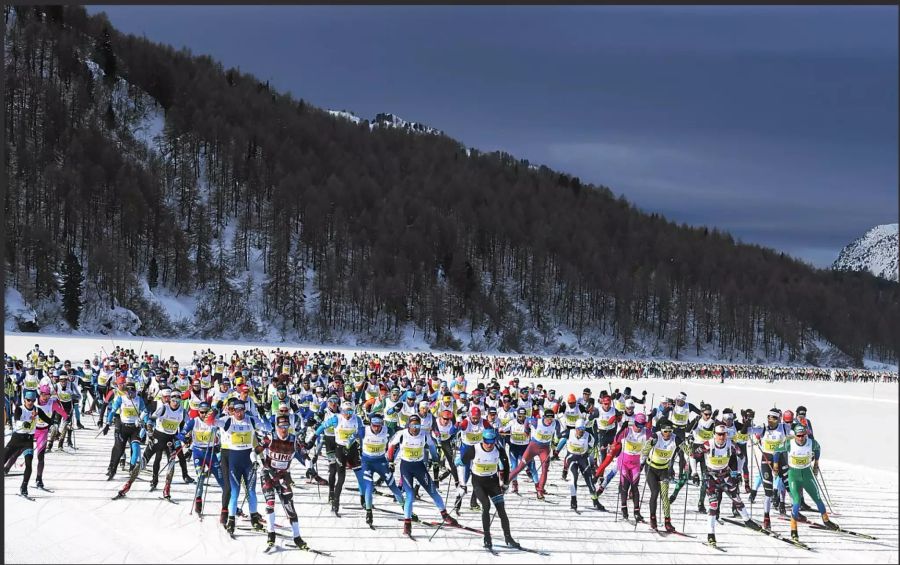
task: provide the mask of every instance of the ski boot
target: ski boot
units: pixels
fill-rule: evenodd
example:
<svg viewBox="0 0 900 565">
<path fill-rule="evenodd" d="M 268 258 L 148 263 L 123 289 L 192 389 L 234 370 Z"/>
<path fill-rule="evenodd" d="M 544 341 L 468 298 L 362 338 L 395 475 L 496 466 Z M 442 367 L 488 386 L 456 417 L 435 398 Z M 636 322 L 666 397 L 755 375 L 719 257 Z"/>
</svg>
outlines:
<svg viewBox="0 0 900 565">
<path fill-rule="evenodd" d="M 758 530 L 762 529 L 759 524 L 755 522 L 751 519 L 747 519 L 749 520 L 744 521 L 745 526 L 753 530 L 760 531 Z"/>
<path fill-rule="evenodd" d="M 563 481 L 567 480 L 568 474 L 568 468 L 566 467 L 564 467 L 562 471 L 562 477 L 561 477 Z"/>
<path fill-rule="evenodd" d="M 753 504 L 757 495 L 757 490 L 750 490 L 749 499 L 750 503 Z"/>
<path fill-rule="evenodd" d="M 478 502 L 473 500 L 470 505 L 470 510 L 475 511 L 479 511 L 481 510 L 481 506 Z"/>
<path fill-rule="evenodd" d="M 188 475 L 184 475 L 183 478 L 183 482 L 186 484 L 194 484 L 195 482 L 195 480 L 191 477 Z"/>
<path fill-rule="evenodd" d="M 272 548 L 274 545 L 276 540 L 276 536 L 275 532 L 269 532 L 267 535 L 267 548 Z"/>
<path fill-rule="evenodd" d="M 20 492 L 21 496 L 26 497 L 30 496 L 28 494 L 27 486 L 26 485 L 22 485 L 20 488 Z"/>
<path fill-rule="evenodd" d="M 513 480 L 511 484 L 512 486 L 512 491 L 514 494 L 518 494 L 519 493 L 518 488 L 518 482 L 517 480 Z"/>
<path fill-rule="evenodd" d="M 76 428 L 80 430 L 85 428 L 80 421 L 78 422 L 77 423 Z"/>
<path fill-rule="evenodd" d="M 371 509 L 367 509 L 366 511 L 366 515 L 365 520 L 367 525 L 372 526 L 373 524 L 373 513 Z"/>
<path fill-rule="evenodd" d="M 337 499 L 336 499 L 332 501 L 331 506 L 331 512 L 337 516 L 339 515 L 339 503 Z"/>
<path fill-rule="evenodd" d="M 671 522 L 671 518 L 665 518 L 664 521 L 664 527 L 666 532 L 668 533 L 672 533 L 676 532 L 676 530 L 674 526 L 673 526 Z"/>
<path fill-rule="evenodd" d="M 198 516 L 201 516 L 202 512 L 202 498 L 200 497 L 195 497 L 194 506 L 194 510 Z"/>
<path fill-rule="evenodd" d="M 233 516 L 229 516 L 225 525 L 225 530 L 231 535 L 235 534 L 234 533 L 235 527 L 235 517 Z"/>
<path fill-rule="evenodd" d="M 446 510 L 441 510 L 441 518 L 443 519 L 444 523 L 451 526 L 458 527 L 459 525 L 458 521 L 449 514 Z"/>
<path fill-rule="evenodd" d="M 149 492 L 153 492 L 155 491 L 157 487 L 157 483 L 156 481 L 152 481 L 149 486 Z"/>
<path fill-rule="evenodd" d="M 492 549 L 492 541 L 490 536 L 489 535 L 485 535 L 483 539 L 483 547 L 489 550 Z"/>
<path fill-rule="evenodd" d="M 802 511 L 806 511 L 811 512 L 815 511 L 805 500 L 801 499 L 800 506 L 800 510 Z"/>
<path fill-rule="evenodd" d="M 636 523 L 643 522 L 644 522 L 644 520 L 639 510 L 635 508 L 634 513 L 634 518 Z"/>
<path fill-rule="evenodd" d="M 792 517 L 790 527 L 791 525 L 791 530 L 790 535 L 791 539 L 795 541 L 799 541 L 799 536 L 797 528 L 797 521 L 793 519 Z"/>
<path fill-rule="evenodd" d="M 228 518 L 228 509 L 226 508 L 222 508 L 220 512 L 220 524 L 225 525 Z"/>
<path fill-rule="evenodd" d="M 35 485 L 38 489 L 44 490 L 45 488 L 44 484 L 41 478 L 37 478 Z"/>
<path fill-rule="evenodd" d="M 701 501 L 698 505 L 697 509 L 698 513 L 705 513 L 707 512 L 707 508 L 706 508 L 704 503 Z"/>
<path fill-rule="evenodd" d="M 783 499 L 779 503 L 778 508 L 779 514 L 784 515 L 782 516 L 786 515 L 786 505 Z"/>
<path fill-rule="evenodd" d="M 837 531 L 841 528 L 838 525 L 831 521 L 827 512 L 822 514 L 823 524 L 826 528 Z"/>
<path fill-rule="evenodd" d="M 403 533 L 406 537 L 407 536 L 411 537 L 411 520 L 409 519 L 404 519 L 403 529 Z"/>
<path fill-rule="evenodd" d="M 767 513 L 764 514 L 763 523 L 763 528 L 767 530 L 771 530 L 771 522 L 770 515 Z"/>
<path fill-rule="evenodd" d="M 593 507 L 597 510 L 605 511 L 605 509 L 596 496 L 592 498 Z"/>
<path fill-rule="evenodd" d="M 624 520 L 628 520 L 628 511 L 627 507 L 623 506 L 622 508 L 621 506 L 621 512 L 623 519 Z"/>
<path fill-rule="evenodd" d="M 699 474 L 694 473 L 691 478 L 693 485 L 698 486 L 700 485 L 700 479 Z"/>
<path fill-rule="evenodd" d="M 293 540 L 296 547 L 302 550 L 306 550 L 310 548 L 309 547 L 307 543 L 303 540 L 301 536 L 296 536 Z"/>
<path fill-rule="evenodd" d="M 366 495 L 362 494 L 360 496 L 360 502 L 361 508 L 365 508 L 366 504 L 365 503 L 365 496 Z"/>
<path fill-rule="evenodd" d="M 711 533 L 709 533 L 707 537 L 707 544 L 712 546 L 717 548 L 717 544 L 715 534 Z"/>
<path fill-rule="evenodd" d="M 264 531 L 265 527 L 261 519 L 261 515 L 257 512 L 253 512 L 250 517 L 251 523 L 253 529 L 259 531 Z"/>
<path fill-rule="evenodd" d="M 516 549 L 520 548 L 521 546 L 519 543 L 510 536 L 506 536 L 505 538 L 505 542 L 508 547 Z"/>
<path fill-rule="evenodd" d="M 657 530 L 658 528 L 657 519 L 655 515 L 650 515 L 649 525 L 652 530 Z"/>
</svg>

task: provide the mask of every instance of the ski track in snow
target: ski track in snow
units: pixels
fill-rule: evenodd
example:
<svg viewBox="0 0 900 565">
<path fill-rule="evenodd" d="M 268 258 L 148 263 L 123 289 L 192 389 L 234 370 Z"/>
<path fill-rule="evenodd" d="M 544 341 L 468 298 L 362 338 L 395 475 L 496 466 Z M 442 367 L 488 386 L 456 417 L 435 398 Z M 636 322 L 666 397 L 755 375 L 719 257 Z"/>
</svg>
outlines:
<svg viewBox="0 0 900 565">
<path fill-rule="evenodd" d="M 672 508 L 674 525 L 696 538 L 656 535 L 645 526 L 614 520 L 615 481 L 600 498 L 610 513 L 594 512 L 585 488 L 579 488 L 579 516 L 568 509 L 568 485 L 560 479 L 560 462 L 551 463 L 548 491 L 556 506 L 535 500 L 530 479 L 520 480 L 521 496 L 506 494 L 512 533 L 523 546 L 550 552 L 550 558 L 504 548 L 499 520 L 494 520 L 492 531 L 498 558 L 481 549 L 481 535 L 443 527 L 429 543 L 433 528 L 414 524 L 415 542 L 402 537 L 398 516 L 375 511 L 375 530 L 368 529 L 358 502 L 355 476 L 348 472 L 342 499 L 342 518 L 333 517 L 324 502 L 328 491 L 306 483 L 301 469 L 294 463 L 295 495 L 302 536 L 313 548 L 332 553 L 333 559 L 296 550 L 264 555 L 265 535 L 238 530 L 232 541 L 217 522 L 221 491 L 212 480 L 203 524 L 190 514 L 193 485 L 184 485 L 177 468 L 171 491 L 177 505 L 160 500 L 161 490 L 148 492 L 149 470 L 142 473 L 124 500 L 109 500 L 126 480 L 121 469 L 110 483 L 104 476 L 114 436 L 95 436 L 98 430 L 92 416 L 82 416 L 86 429 L 76 431 L 77 456 L 53 451 L 46 456 L 45 481 L 52 494 L 28 486 L 35 503 L 16 496 L 21 482 L 20 475 L 5 478 L 5 561 L 26 563 L 99 562 L 104 563 L 185 562 L 344 563 L 349 562 L 536 563 L 633 561 L 648 558 L 655 563 L 753 563 L 776 560 L 780 563 L 898 563 L 898 505 L 897 444 L 893 437 L 898 427 L 897 385 L 878 384 L 733 381 L 725 385 L 707 381 L 631 380 L 562 380 L 520 378 L 525 383 L 541 383 L 561 394 L 580 393 L 586 385 L 596 394 L 602 389 L 631 387 L 636 395 L 646 388 L 649 401 L 684 390 L 694 404 L 706 399 L 716 407 L 754 407 L 759 422 L 774 401 L 783 408 L 807 405 L 817 438 L 823 443 L 822 470 L 835 507 L 834 521 L 849 529 L 879 537 L 875 542 L 799 526 L 801 539 L 816 551 L 809 552 L 731 524 L 717 526 L 718 543 L 729 552 L 724 554 L 703 546 L 708 517 L 695 512 L 699 489 L 689 484 L 686 512 L 684 489 Z M 250 345 L 215 343 L 120 340 L 7 334 L 7 353 L 22 354 L 38 342 L 45 351 L 52 346 L 61 357 L 76 360 L 117 344 L 175 356 L 182 361 L 189 360 L 192 351 L 207 345 L 224 354 Z M 423 520 L 440 519 L 428 496 L 414 508 Z M 468 500 L 464 501 L 461 523 L 480 529 L 480 512 L 468 511 Z M 742 498 L 755 519 L 761 520 L 762 491 L 753 506 L 742 492 Z M 773 530 L 787 536 L 790 524 L 773 514 Z M 375 506 L 398 511 L 397 505 L 385 497 L 375 496 Z M 861 421 L 883 425 L 887 433 L 859 430 Z M 16 540 L 32 540 L 40 530 L 40 550 Z M 289 525 L 279 502 L 275 519 L 283 526 Z M 483 379 L 467 374 L 470 389 Z M 327 346 L 303 346 L 308 349 L 352 350 Z M 257 481 L 258 506 L 263 509 L 264 499 Z M 319 474 L 328 474 L 323 456 L 319 465 Z M 12 473 L 23 472 L 21 458 Z M 646 493 L 642 507 L 648 517 Z M 279 537 L 278 546 L 291 541 Z"/>
</svg>

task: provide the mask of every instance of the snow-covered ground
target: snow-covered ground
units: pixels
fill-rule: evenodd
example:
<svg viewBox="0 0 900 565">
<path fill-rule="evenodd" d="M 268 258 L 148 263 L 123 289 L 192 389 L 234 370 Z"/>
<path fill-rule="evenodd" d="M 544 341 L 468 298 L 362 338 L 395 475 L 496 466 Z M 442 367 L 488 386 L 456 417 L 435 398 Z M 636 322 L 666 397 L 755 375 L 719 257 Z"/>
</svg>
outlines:
<svg viewBox="0 0 900 565">
<path fill-rule="evenodd" d="M 333 553 L 333 559 L 300 552 L 283 551 L 263 556 L 264 535 L 239 531 L 236 542 L 227 537 L 212 514 L 221 491 L 212 485 L 203 524 L 189 514 L 193 487 L 181 484 L 178 471 L 172 492 L 177 506 L 158 499 L 159 492 L 148 493 L 148 475 L 144 472 L 125 500 L 110 500 L 125 478 L 107 482 L 104 475 L 113 436 L 97 436 L 91 417 L 87 415 L 88 429 L 77 432 L 77 454 L 49 453 L 43 479 L 54 495 L 31 489 L 35 503 L 15 496 L 20 482 L 14 476 L 5 481 L 5 560 L 12 562 L 219 562 L 226 560 L 241 562 L 496 562 L 597 562 L 646 560 L 671 563 L 726 562 L 898 562 L 898 448 L 895 436 L 898 425 L 898 386 L 879 384 L 734 381 L 727 383 L 658 380 L 616 381 L 534 379 L 562 394 L 631 386 L 637 393 L 646 388 L 649 399 L 684 391 L 694 404 L 704 399 L 717 407 L 754 408 L 761 417 L 773 404 L 786 409 L 805 404 L 823 450 L 821 468 L 835 507 L 834 520 L 848 528 L 880 537 L 876 542 L 801 527 L 801 538 L 815 549 L 814 554 L 729 524 L 717 527 L 719 542 L 729 553 L 721 554 L 698 543 L 706 534 L 706 516 L 695 513 L 697 490 L 689 485 L 686 513 L 682 494 L 672 508 L 676 525 L 694 538 L 657 535 L 641 524 L 637 529 L 608 513 L 592 511 L 587 493 L 579 489 L 581 515 L 568 510 L 568 486 L 561 481 L 557 462 L 550 468 L 550 504 L 534 500 L 527 480 L 520 496 L 507 496 L 513 534 L 525 546 L 551 552 L 551 558 L 505 550 L 497 521 L 493 527 L 498 559 L 481 550 L 481 536 L 454 529 L 440 531 L 429 543 L 431 528 L 413 526 L 419 541 L 404 539 L 396 515 L 376 511 L 374 532 L 367 527 L 355 492 L 344 490 L 341 519 L 330 515 L 317 489 L 301 480 L 295 492 L 303 537 L 312 547 Z M 15 334 L 6 336 L 6 352 L 22 354 L 36 343 L 74 361 L 116 345 L 189 359 L 193 350 L 209 347 L 226 354 L 255 344 L 126 340 Z M 423 518 L 438 518 L 430 502 L 416 502 L 416 512 Z M 460 521 L 480 529 L 480 515 L 464 509 Z M 17 540 L 33 539 L 38 531 L 43 543 L 40 552 Z M 600 499 L 610 510 L 615 507 L 612 487 Z M 788 522 L 775 518 L 772 528 L 787 535 Z M 375 497 L 376 506 L 395 510 L 389 498 Z M 276 506 L 279 525 L 288 525 L 280 506 Z M 759 499 L 751 512 L 761 518 Z M 348 474 L 347 487 L 356 487 L 352 474 Z M 479 378 L 468 375 L 471 387 Z M 310 344 L 301 349 L 324 349 Z M 326 473 L 324 457 L 319 472 Z"/>
</svg>

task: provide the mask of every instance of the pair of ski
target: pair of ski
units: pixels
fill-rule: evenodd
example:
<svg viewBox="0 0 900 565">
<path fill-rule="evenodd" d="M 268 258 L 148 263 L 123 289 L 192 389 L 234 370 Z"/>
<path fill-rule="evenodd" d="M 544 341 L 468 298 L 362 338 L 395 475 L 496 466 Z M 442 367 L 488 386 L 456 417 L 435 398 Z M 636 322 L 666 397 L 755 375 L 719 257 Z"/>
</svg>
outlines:
<svg viewBox="0 0 900 565">
<path fill-rule="evenodd" d="M 550 556 L 550 553 L 539 550 L 528 548 L 521 546 L 516 547 L 510 546 L 506 546 L 507 549 L 532 553 L 543 556 Z M 493 555 L 498 557 L 501 554 L 492 547 L 485 547 L 484 549 Z"/>
<path fill-rule="evenodd" d="M 839 533 L 871 540 L 877 540 L 878 538 L 874 536 L 845 529 L 838 525 L 836 529 L 830 528 L 822 524 L 815 523 L 808 520 L 798 520 L 798 522 L 806 525 L 813 529 L 833 532 L 835 533 Z M 781 520 L 790 521 L 790 518 L 780 516 Z"/>
<path fill-rule="evenodd" d="M 729 518 L 723 518 L 724 521 L 762 534 L 806 550 L 813 551 L 812 548 L 804 543 L 782 535 L 770 530 L 761 527 L 757 529 L 748 526 L 743 522 Z"/>
<path fill-rule="evenodd" d="M 322 551 L 311 548 L 302 548 L 294 546 L 293 547 L 285 545 L 277 547 L 277 551 L 286 550 L 298 550 L 305 551 L 327 557 L 332 557 L 332 554 L 327 552 Z M 246 526 L 236 526 L 236 529 L 264 535 L 269 534 L 265 530 L 261 530 Z M 276 545 L 268 545 L 262 552 L 268 554 L 276 550 Z M 275 532 L 276 537 L 292 540 L 294 539 L 290 536 L 279 532 Z M 234 534 L 230 535 L 234 540 Z"/>
<path fill-rule="evenodd" d="M 36 501 L 36 498 L 32 496 L 19 492 L 18 495 L 19 496 L 28 500 L 32 501 Z M 54 492 L 53 490 L 42 487 L 34 487 L 37 488 L 37 489 L 47 493 L 53 494 Z"/>
</svg>

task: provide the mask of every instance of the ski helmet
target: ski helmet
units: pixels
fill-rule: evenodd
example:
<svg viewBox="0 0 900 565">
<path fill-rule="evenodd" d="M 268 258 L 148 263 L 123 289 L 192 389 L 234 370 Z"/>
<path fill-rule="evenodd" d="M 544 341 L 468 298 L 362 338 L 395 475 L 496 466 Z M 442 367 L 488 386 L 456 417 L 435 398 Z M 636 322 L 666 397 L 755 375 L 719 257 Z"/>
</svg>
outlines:
<svg viewBox="0 0 900 565">
<path fill-rule="evenodd" d="M 493 428 L 488 428 L 483 431 L 482 440 L 483 442 L 489 444 L 494 444 L 497 439 L 497 433 Z"/>
<path fill-rule="evenodd" d="M 642 413 L 639 413 L 634 416 L 634 422 L 635 426 L 639 427 L 643 427 L 647 424 L 647 420 L 646 416 Z"/>
<path fill-rule="evenodd" d="M 720 424 L 721 425 L 717 425 L 714 429 L 714 433 L 717 435 L 727 435 L 727 430 L 725 426 Z"/>
<path fill-rule="evenodd" d="M 575 404 L 576 402 L 576 396 L 572 393 L 570 393 L 567 398 L 567 403 L 571 404 Z"/>
<path fill-rule="evenodd" d="M 634 409 L 635 405 L 633 399 L 629 398 L 625 400 L 624 405 L 626 409 Z"/>
<path fill-rule="evenodd" d="M 44 384 L 39 387 L 39 393 L 42 395 L 49 395 L 50 393 L 50 389 L 49 385 L 45 384 Z"/>
<path fill-rule="evenodd" d="M 794 413 L 790 410 L 785 410 L 782 415 L 782 418 L 785 424 L 792 424 L 794 420 Z"/>
<path fill-rule="evenodd" d="M 575 426 L 574 426 L 576 430 L 585 430 L 585 423 L 584 419 L 580 418 L 575 422 Z"/>
<path fill-rule="evenodd" d="M 480 418 L 481 414 L 481 412 L 480 408 L 476 405 L 472 405 L 469 412 L 470 412 L 470 417 L 475 418 Z"/>
</svg>

